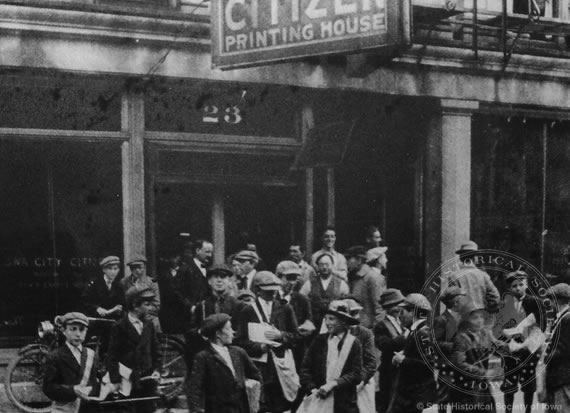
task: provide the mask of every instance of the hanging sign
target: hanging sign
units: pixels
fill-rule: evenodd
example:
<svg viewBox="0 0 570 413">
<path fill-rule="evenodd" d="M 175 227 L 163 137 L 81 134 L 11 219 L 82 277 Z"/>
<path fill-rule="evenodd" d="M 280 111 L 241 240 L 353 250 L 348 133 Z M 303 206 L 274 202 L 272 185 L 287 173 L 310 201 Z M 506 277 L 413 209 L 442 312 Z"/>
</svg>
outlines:
<svg viewBox="0 0 570 413">
<path fill-rule="evenodd" d="M 351 53 L 369 49 L 392 48 L 409 43 L 409 13 L 410 5 L 408 0 L 212 0 L 212 62 L 214 67 L 225 69 L 248 66 L 252 66 L 304 57 L 332 54 Z"/>
</svg>

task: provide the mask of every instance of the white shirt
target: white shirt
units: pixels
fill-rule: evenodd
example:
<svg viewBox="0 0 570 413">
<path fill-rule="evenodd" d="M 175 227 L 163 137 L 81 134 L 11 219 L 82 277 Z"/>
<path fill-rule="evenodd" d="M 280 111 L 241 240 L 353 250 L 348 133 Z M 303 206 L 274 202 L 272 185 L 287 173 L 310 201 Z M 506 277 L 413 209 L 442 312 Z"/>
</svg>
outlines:
<svg viewBox="0 0 570 413">
<path fill-rule="evenodd" d="M 340 351 L 338 347 L 340 342 L 345 334 L 329 336 L 328 341 L 327 362 L 327 366 L 331 366 L 335 364 L 338 359 Z"/>
<path fill-rule="evenodd" d="M 214 349 L 224 360 L 232 372 L 235 378 L 236 375 L 232 360 L 231 359 L 228 348 L 225 346 L 221 346 L 217 344 L 213 343 L 211 343 L 211 344 Z"/>
<path fill-rule="evenodd" d="M 205 264 L 195 258 L 193 258 L 194 261 L 197 267 L 199 268 L 205 278 L 207 271 L 205 267 Z"/>
<path fill-rule="evenodd" d="M 246 275 L 247 281 L 247 289 L 251 291 L 251 287 L 253 278 L 255 276 L 256 272 L 256 270 L 252 270 L 251 272 Z"/>
<path fill-rule="evenodd" d="M 76 360 L 79 365 L 81 365 L 81 358 L 82 350 L 82 346 L 75 346 L 70 344 L 70 343 L 67 342 L 65 343 L 70 350 Z"/>
<path fill-rule="evenodd" d="M 332 280 L 332 275 L 325 279 L 321 277 L 320 279 L 321 285 L 322 285 L 324 290 L 326 291 L 329 285 Z"/>
<path fill-rule="evenodd" d="M 112 280 L 105 275 L 104 274 L 104 279 L 106 283 L 108 289 L 110 290 L 112 285 L 113 280 Z"/>
<path fill-rule="evenodd" d="M 128 318 L 131 323 L 134 327 L 140 336 L 142 334 L 143 326 L 143 322 L 129 313 L 128 316 Z"/>
<path fill-rule="evenodd" d="M 267 301 L 260 297 L 259 298 L 259 302 L 262 309 L 267 320 L 267 322 L 270 322 L 271 318 L 271 316 L 273 301 Z"/>
</svg>

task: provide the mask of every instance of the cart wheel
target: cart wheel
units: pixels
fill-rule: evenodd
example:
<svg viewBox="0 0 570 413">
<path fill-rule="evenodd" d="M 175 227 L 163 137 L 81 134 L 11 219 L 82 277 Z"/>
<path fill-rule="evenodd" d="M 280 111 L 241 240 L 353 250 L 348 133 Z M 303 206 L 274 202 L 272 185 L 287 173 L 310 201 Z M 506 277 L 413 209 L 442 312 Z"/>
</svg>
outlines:
<svg viewBox="0 0 570 413">
<path fill-rule="evenodd" d="M 22 411 L 32 413 L 49 413 L 52 409 L 52 401 L 42 392 L 42 386 L 46 359 L 48 353 L 47 349 L 41 348 L 35 348 L 20 354 L 9 363 L 6 373 L 4 383 L 7 395 L 11 402 Z"/>
<path fill-rule="evenodd" d="M 160 379 L 158 383 L 158 393 L 168 400 L 172 400 L 177 396 L 182 393 L 187 369 L 185 357 L 185 345 L 179 340 L 165 335 L 159 336 L 160 368 Z"/>
</svg>

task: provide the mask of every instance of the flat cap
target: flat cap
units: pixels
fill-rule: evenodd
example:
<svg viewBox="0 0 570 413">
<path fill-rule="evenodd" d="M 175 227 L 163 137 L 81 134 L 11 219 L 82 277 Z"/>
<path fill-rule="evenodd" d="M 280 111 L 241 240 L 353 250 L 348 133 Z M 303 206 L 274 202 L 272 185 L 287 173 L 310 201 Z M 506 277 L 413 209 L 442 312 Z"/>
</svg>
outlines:
<svg viewBox="0 0 570 413">
<path fill-rule="evenodd" d="M 508 284 L 512 283 L 515 279 L 519 279 L 519 280 L 528 278 L 528 274 L 525 271 L 519 270 L 509 273 L 505 276 L 505 280 Z"/>
<path fill-rule="evenodd" d="M 417 293 L 412 293 L 407 295 L 403 303 L 407 306 L 417 308 L 421 310 L 430 311 L 433 309 L 428 299 L 424 295 Z"/>
<path fill-rule="evenodd" d="M 471 252 L 478 251 L 478 245 L 473 241 L 469 240 L 469 241 L 463 243 L 457 251 L 456 249 L 456 254 L 461 254 Z"/>
<path fill-rule="evenodd" d="M 557 298 L 561 298 L 570 299 L 570 287 L 568 284 L 564 283 L 559 283 L 552 286 L 549 290 L 549 295 Z"/>
<path fill-rule="evenodd" d="M 366 253 L 366 263 L 371 262 L 376 260 L 387 253 L 388 247 L 374 247 L 376 248 L 369 249 Z"/>
<path fill-rule="evenodd" d="M 109 266 L 112 265 L 120 265 L 120 258 L 116 256 L 107 256 L 100 261 L 100 266 L 103 267 Z"/>
<path fill-rule="evenodd" d="M 279 290 L 282 283 L 280 279 L 276 275 L 269 271 L 261 271 L 256 273 L 252 281 L 252 283 L 258 288 L 265 291 L 271 291 L 271 290 L 275 291 Z"/>
<path fill-rule="evenodd" d="M 60 316 L 55 317 L 55 323 L 63 326 L 74 323 L 81 324 L 88 327 L 89 321 L 86 315 L 80 312 L 70 312 Z"/>
<path fill-rule="evenodd" d="M 280 261 L 275 270 L 277 276 L 288 275 L 301 275 L 302 271 L 298 264 L 292 261 L 288 260 Z"/>
<path fill-rule="evenodd" d="M 223 264 L 215 264 L 207 270 L 206 277 L 208 278 L 212 276 L 216 275 L 224 277 L 230 277 L 234 274 L 233 273 L 229 267 L 227 265 Z"/>
<path fill-rule="evenodd" d="M 259 258 L 258 254 L 254 251 L 248 250 L 241 250 L 232 258 L 239 261 L 244 261 L 248 260 L 257 263 L 259 262 Z"/>
<path fill-rule="evenodd" d="M 125 298 L 127 302 L 131 302 L 136 299 L 152 299 L 156 296 L 153 290 L 148 287 L 141 288 L 134 286 L 128 289 L 125 294 Z"/>
<path fill-rule="evenodd" d="M 213 314 L 205 318 L 202 323 L 200 329 L 200 333 L 204 336 L 208 338 L 214 336 L 215 332 L 224 327 L 224 325 L 232 318 L 228 314 L 222 313 Z"/>
<path fill-rule="evenodd" d="M 400 290 L 392 288 L 387 288 L 381 295 L 380 299 L 380 303 L 383 308 L 388 308 L 399 305 L 405 301 L 405 297 L 403 295 Z"/>
<path fill-rule="evenodd" d="M 469 299 L 460 309 L 460 313 L 464 318 L 473 312 L 478 311 L 482 311 L 486 309 L 480 305 L 476 305 L 473 301 L 473 300 Z"/>
<path fill-rule="evenodd" d="M 238 295 L 236 299 L 241 300 L 247 297 L 250 297 L 255 299 L 255 294 L 250 290 L 241 290 Z"/>
<path fill-rule="evenodd" d="M 127 263 L 127 265 L 130 266 L 138 264 L 146 264 L 147 262 L 147 260 L 145 256 L 143 255 L 134 255 Z"/>
<path fill-rule="evenodd" d="M 357 246 L 353 246 L 347 249 L 344 255 L 349 258 L 354 257 L 366 258 L 366 248 L 363 246 L 359 245 Z"/>
</svg>

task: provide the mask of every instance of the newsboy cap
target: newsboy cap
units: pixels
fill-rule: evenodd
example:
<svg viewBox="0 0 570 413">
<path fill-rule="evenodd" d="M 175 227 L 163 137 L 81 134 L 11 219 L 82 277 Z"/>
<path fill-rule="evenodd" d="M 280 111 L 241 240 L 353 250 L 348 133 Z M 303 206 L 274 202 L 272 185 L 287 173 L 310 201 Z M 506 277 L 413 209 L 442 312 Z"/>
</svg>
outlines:
<svg viewBox="0 0 570 413">
<path fill-rule="evenodd" d="M 256 273 L 252 281 L 253 284 L 258 288 L 265 291 L 271 291 L 271 290 L 275 291 L 279 290 L 282 283 L 280 279 L 270 271 L 261 271 Z"/>
<path fill-rule="evenodd" d="M 412 307 L 427 311 L 431 311 L 432 309 L 431 305 L 427 298 L 423 295 L 418 293 L 412 293 L 407 295 L 404 301 L 405 307 Z"/>
<path fill-rule="evenodd" d="M 460 254 L 478 251 L 478 245 L 473 241 L 470 240 L 462 244 L 458 250 L 456 250 L 456 254 Z"/>
<path fill-rule="evenodd" d="M 369 249 L 366 253 L 366 262 L 369 263 L 374 261 L 378 259 L 382 256 L 386 254 L 388 247 L 374 247 L 376 248 Z"/>
<path fill-rule="evenodd" d="M 518 271 L 511 272 L 506 275 L 505 278 L 506 283 L 508 284 L 512 283 L 515 279 L 520 279 L 518 280 L 527 279 L 529 275 L 525 272 L 521 270 L 516 270 Z"/>
<path fill-rule="evenodd" d="M 55 323 L 59 325 L 64 326 L 68 324 L 72 324 L 74 323 L 83 325 L 88 327 L 89 321 L 86 315 L 80 312 L 70 312 L 60 316 L 55 317 Z"/>
<path fill-rule="evenodd" d="M 251 261 L 255 263 L 259 263 L 259 258 L 258 254 L 254 251 L 250 250 L 241 250 L 232 258 L 239 261 Z"/>
<path fill-rule="evenodd" d="M 359 246 L 353 246 L 347 249 L 344 255 L 349 258 L 353 257 L 366 258 L 366 248 L 363 246 L 357 245 Z"/>
<path fill-rule="evenodd" d="M 444 303 L 449 301 L 455 297 L 457 296 L 466 295 L 466 292 L 461 288 L 457 286 L 450 286 L 445 289 L 441 295 L 441 299 Z"/>
<path fill-rule="evenodd" d="M 128 288 L 125 294 L 125 298 L 127 305 L 128 305 L 136 300 L 142 300 L 140 301 L 150 300 L 156 297 L 155 293 L 151 288 L 147 287 L 142 288 L 135 286 Z"/>
<path fill-rule="evenodd" d="M 380 299 L 380 303 L 383 308 L 388 308 L 399 305 L 405 301 L 405 297 L 403 295 L 400 290 L 392 288 L 387 288 L 381 295 Z"/>
<path fill-rule="evenodd" d="M 214 336 L 215 332 L 224 327 L 224 325 L 232 318 L 228 314 L 222 313 L 213 314 L 205 318 L 201 325 L 200 329 L 200 333 L 204 336 L 209 338 Z"/>
<path fill-rule="evenodd" d="M 145 256 L 143 255 L 134 255 L 127 263 L 127 265 L 130 266 L 138 264 L 146 264 L 147 262 L 147 260 Z"/>
<path fill-rule="evenodd" d="M 103 268 L 107 266 L 114 265 L 119 265 L 120 263 L 120 258 L 116 256 L 107 256 L 100 261 L 100 266 Z"/>
<path fill-rule="evenodd" d="M 279 262 L 276 268 L 276 276 L 293 275 L 301 275 L 302 271 L 298 264 L 292 261 L 288 260 L 284 260 L 284 261 Z"/>
<path fill-rule="evenodd" d="M 552 286 L 549 290 L 549 295 L 555 297 L 555 298 L 570 299 L 570 287 L 568 284 L 564 283 L 559 283 Z"/>
<path fill-rule="evenodd" d="M 234 274 L 233 273 L 229 267 L 227 265 L 223 264 L 215 264 L 207 270 L 206 277 L 208 278 L 212 276 L 216 275 L 224 277 L 230 277 Z"/>
</svg>

